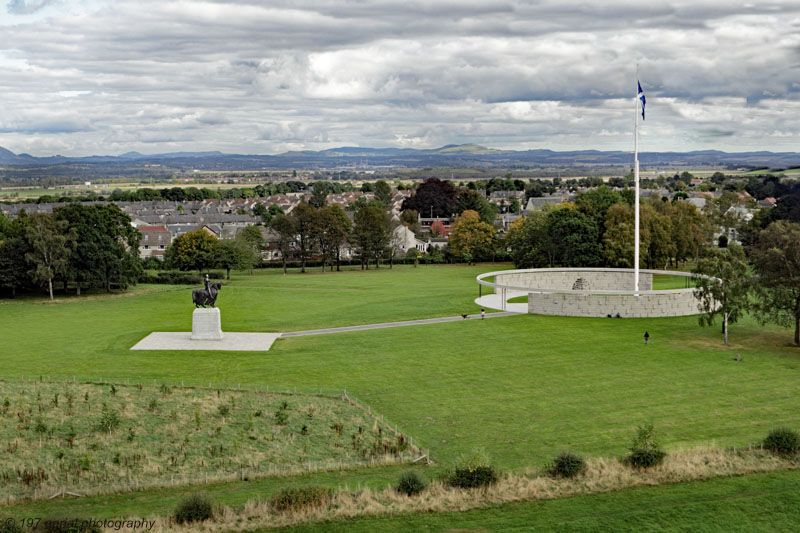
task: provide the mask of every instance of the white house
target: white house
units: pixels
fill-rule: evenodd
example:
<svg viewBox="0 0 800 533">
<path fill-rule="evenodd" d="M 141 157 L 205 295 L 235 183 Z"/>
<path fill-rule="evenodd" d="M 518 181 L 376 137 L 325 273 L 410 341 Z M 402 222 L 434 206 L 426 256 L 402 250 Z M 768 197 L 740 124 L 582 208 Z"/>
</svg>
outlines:
<svg viewBox="0 0 800 533">
<path fill-rule="evenodd" d="M 407 226 L 400 224 L 393 230 L 392 239 L 393 249 L 402 254 L 406 254 L 409 249 L 416 249 L 421 253 L 425 253 L 427 247 L 426 243 L 416 238 L 415 234 Z"/>
</svg>

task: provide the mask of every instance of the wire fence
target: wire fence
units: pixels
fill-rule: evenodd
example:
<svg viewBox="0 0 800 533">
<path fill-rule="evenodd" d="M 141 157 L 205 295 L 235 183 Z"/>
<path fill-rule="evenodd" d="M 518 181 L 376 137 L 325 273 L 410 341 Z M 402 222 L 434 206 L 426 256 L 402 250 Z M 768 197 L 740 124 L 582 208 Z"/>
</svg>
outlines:
<svg viewBox="0 0 800 533">
<path fill-rule="evenodd" d="M 423 449 L 419 439 L 402 430 L 399 425 L 388 420 L 383 415 L 373 411 L 372 407 L 351 394 L 345 389 L 340 390 L 319 388 L 302 390 L 294 386 L 277 387 L 250 383 L 236 383 L 160 378 L 111 378 L 103 376 L 91 377 L 42 375 L 38 376 L 20 375 L 18 379 L 0 379 L 0 385 L 13 381 L 34 386 L 38 383 L 49 384 L 85 384 L 156 388 L 165 387 L 213 391 L 240 392 L 253 394 L 322 397 L 346 402 L 389 430 L 397 437 L 402 436 L 408 443 L 408 450 L 393 454 L 345 460 L 327 460 L 305 463 L 301 465 L 269 465 L 257 468 L 239 468 L 234 471 L 193 474 L 174 474 L 144 481 L 130 475 L 125 479 L 88 485 L 45 484 L 33 488 L 24 494 L 8 494 L 1 498 L 6 505 L 28 501 L 44 500 L 66 495 L 81 497 L 171 487 L 253 480 L 304 475 L 329 471 L 340 471 L 424 461 L 430 465 L 430 450 Z"/>
</svg>

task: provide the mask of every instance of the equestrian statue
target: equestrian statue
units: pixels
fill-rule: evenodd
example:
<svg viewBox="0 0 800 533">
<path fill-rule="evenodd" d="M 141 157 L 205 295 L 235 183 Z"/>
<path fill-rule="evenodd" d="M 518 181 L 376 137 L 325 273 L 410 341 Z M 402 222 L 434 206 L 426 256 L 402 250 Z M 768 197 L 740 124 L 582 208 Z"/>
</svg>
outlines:
<svg viewBox="0 0 800 533">
<path fill-rule="evenodd" d="M 221 288 L 222 284 L 219 282 L 211 283 L 207 274 L 204 281 L 205 289 L 196 289 L 192 291 L 192 300 L 196 307 L 196 308 L 201 307 L 205 308 L 206 306 L 215 307 L 215 303 L 217 298 L 218 292 Z"/>
</svg>

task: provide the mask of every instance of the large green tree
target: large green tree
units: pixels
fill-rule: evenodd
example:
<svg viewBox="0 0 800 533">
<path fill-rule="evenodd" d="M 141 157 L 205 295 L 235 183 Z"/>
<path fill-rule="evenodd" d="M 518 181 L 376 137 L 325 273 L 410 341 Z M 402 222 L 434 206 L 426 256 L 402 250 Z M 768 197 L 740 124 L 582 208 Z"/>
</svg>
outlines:
<svg viewBox="0 0 800 533">
<path fill-rule="evenodd" d="M 800 223 L 795 223 L 784 220 L 780 220 L 771 224 L 760 232 L 757 244 L 750 252 L 756 275 L 756 299 L 753 307 L 758 318 L 763 322 L 771 321 L 784 326 L 794 325 L 794 343 L 800 346 Z"/>
<path fill-rule="evenodd" d="M 77 293 L 80 294 L 81 286 L 103 286 L 108 293 L 113 283 L 122 288 L 135 284 L 141 272 L 141 263 L 138 257 L 138 251 L 141 235 L 139 231 L 132 227 L 130 217 L 113 204 L 105 205 L 87 205 L 73 203 L 55 210 L 55 215 L 57 219 L 66 221 L 76 232 L 76 242 L 74 251 L 70 256 L 68 275 L 77 284 Z"/>
<path fill-rule="evenodd" d="M 671 213 L 672 223 L 672 240 L 675 246 L 675 257 L 676 263 L 698 257 L 701 249 L 710 236 L 710 225 L 704 215 L 693 205 L 687 202 L 679 201 L 673 204 Z"/>
<path fill-rule="evenodd" d="M 291 215 L 294 220 L 296 235 L 296 250 L 301 262 L 301 272 L 305 273 L 305 268 L 307 259 L 314 250 L 315 245 L 314 234 L 315 221 L 317 216 L 317 210 L 307 203 L 301 202 L 292 210 Z"/>
<path fill-rule="evenodd" d="M 705 248 L 699 258 L 694 273 L 702 275 L 696 278 L 695 296 L 700 300 L 700 308 L 703 313 L 699 317 L 699 323 L 703 326 L 712 326 L 717 316 L 722 317 L 722 330 L 724 337 L 724 344 L 728 346 L 728 325 L 737 321 L 748 306 L 748 294 L 750 287 L 750 278 L 748 274 L 748 265 L 742 246 L 733 244 L 727 248 L 721 248 L 711 247 Z"/>
<path fill-rule="evenodd" d="M 25 234 L 29 248 L 25 258 L 32 267 L 30 274 L 36 282 L 47 285 L 50 300 L 54 300 L 53 291 L 53 279 L 66 273 L 70 254 L 75 243 L 76 233 L 74 229 L 70 229 L 67 220 L 58 220 L 52 213 L 36 213 L 28 217 L 25 228 Z"/>
<path fill-rule="evenodd" d="M 21 216 L 12 221 L 7 220 L 4 215 L 0 212 L 0 287 L 11 291 L 12 297 L 15 297 L 18 290 L 30 285 L 31 281 L 28 264 L 25 257 L 30 251 L 28 243 L 25 237 L 25 224 L 27 217 Z"/>
<path fill-rule="evenodd" d="M 603 253 L 606 266 L 616 268 L 632 268 L 634 264 L 634 209 L 624 201 L 613 205 L 607 210 L 605 224 L 606 229 L 603 239 Z"/>
<path fill-rule="evenodd" d="M 676 247 L 673 241 L 672 219 L 670 215 L 668 204 L 658 201 L 651 201 L 640 204 L 640 265 L 649 268 L 666 268 L 675 255 Z"/>
<path fill-rule="evenodd" d="M 547 226 L 548 213 L 552 208 L 536 211 L 525 217 L 516 220 L 510 224 L 506 239 L 507 244 L 511 250 L 511 255 L 516 268 L 536 268 L 551 265 L 553 261 L 552 252 L 549 245 L 549 238 Z"/>
<path fill-rule="evenodd" d="M 361 258 L 361 266 L 368 269 L 370 259 L 374 260 L 376 268 L 378 268 L 380 259 L 388 247 L 390 236 L 390 225 L 389 218 L 383 210 L 374 206 L 367 206 L 358 210 L 355 214 L 351 234 L 352 240 Z"/>
<path fill-rule="evenodd" d="M 214 259 L 213 255 L 218 239 L 202 228 L 177 236 L 168 247 L 165 254 L 165 263 L 170 267 L 185 271 L 192 270 L 202 270 L 212 266 Z"/>
<path fill-rule="evenodd" d="M 480 216 L 480 218 L 484 223 L 493 224 L 499 208 L 494 204 L 486 200 L 485 196 L 473 190 L 466 189 L 462 189 L 455 195 L 454 202 L 454 213 L 459 215 L 468 210 L 476 211 Z"/>
<path fill-rule="evenodd" d="M 318 181 L 313 184 L 312 188 L 312 192 L 308 202 L 311 206 L 319 208 L 325 205 L 328 192 L 328 187 L 326 183 L 322 181 Z"/>
<path fill-rule="evenodd" d="M 314 222 L 313 232 L 316 236 L 318 248 L 322 257 L 322 271 L 325 272 L 325 267 L 326 263 L 330 264 L 332 269 L 335 261 L 338 269 L 340 248 L 346 240 L 350 229 L 350 221 L 343 209 L 337 205 L 332 205 L 321 208 L 317 213 Z"/>
<path fill-rule="evenodd" d="M 600 265 L 602 261 L 602 250 L 598 240 L 598 228 L 594 219 L 571 207 L 552 210 L 547 217 L 548 248 L 552 258 L 553 266 L 576 267 L 591 267 Z"/>
<path fill-rule="evenodd" d="M 382 180 L 378 180 L 374 185 L 374 189 L 375 199 L 385 206 L 388 206 L 391 202 L 391 187 L 386 181 Z"/>
<path fill-rule="evenodd" d="M 230 271 L 233 269 L 247 269 L 252 268 L 258 257 L 256 249 L 246 238 L 238 236 L 233 239 L 222 239 L 217 241 L 213 249 L 211 261 L 213 266 L 219 268 L 224 268 L 226 271 L 226 279 L 230 279 Z"/>
<path fill-rule="evenodd" d="M 598 229 L 598 235 L 601 240 L 606 232 L 605 223 L 608 210 L 613 205 L 622 201 L 622 196 L 617 192 L 605 185 L 589 190 L 581 194 L 576 198 L 575 203 L 581 212 L 594 219 Z"/>
<path fill-rule="evenodd" d="M 294 250 L 294 246 L 296 241 L 297 231 L 294 217 L 284 214 L 278 214 L 273 217 L 270 223 L 270 228 L 274 231 L 277 236 L 277 246 L 281 256 L 284 275 L 287 273 L 287 263 Z"/>
</svg>

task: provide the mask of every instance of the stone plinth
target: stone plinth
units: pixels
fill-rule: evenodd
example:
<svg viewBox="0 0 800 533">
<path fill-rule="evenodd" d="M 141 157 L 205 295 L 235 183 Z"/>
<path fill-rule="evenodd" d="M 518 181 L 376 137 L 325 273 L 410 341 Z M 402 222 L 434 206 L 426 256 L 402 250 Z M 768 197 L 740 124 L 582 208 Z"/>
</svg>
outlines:
<svg viewBox="0 0 800 533">
<path fill-rule="evenodd" d="M 191 340 L 223 340 L 223 333 L 221 329 L 221 317 L 219 308 L 198 308 L 193 311 L 192 320 L 192 329 Z"/>
</svg>

